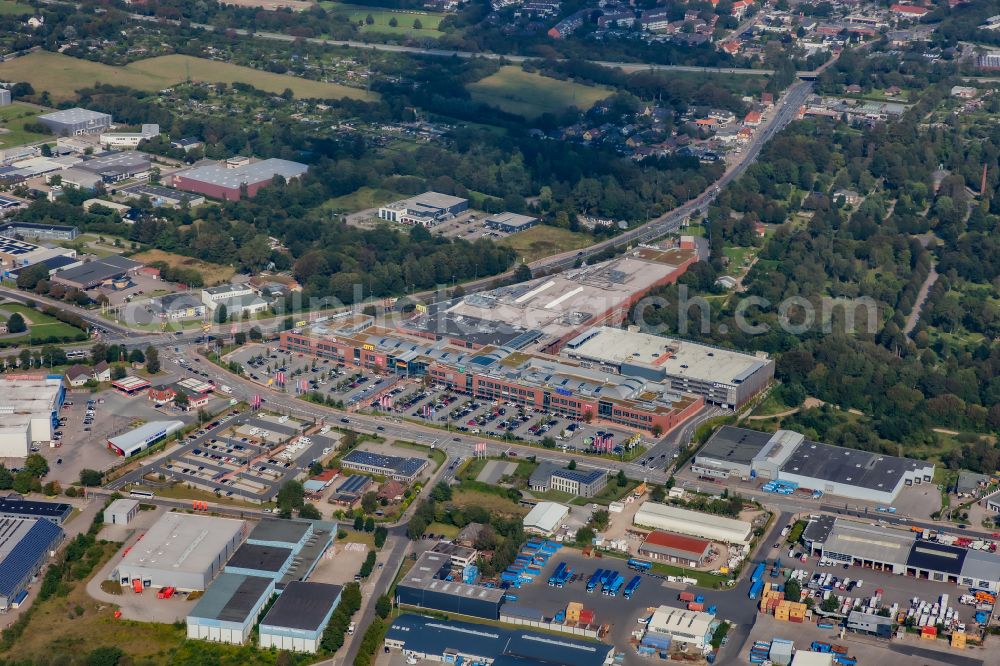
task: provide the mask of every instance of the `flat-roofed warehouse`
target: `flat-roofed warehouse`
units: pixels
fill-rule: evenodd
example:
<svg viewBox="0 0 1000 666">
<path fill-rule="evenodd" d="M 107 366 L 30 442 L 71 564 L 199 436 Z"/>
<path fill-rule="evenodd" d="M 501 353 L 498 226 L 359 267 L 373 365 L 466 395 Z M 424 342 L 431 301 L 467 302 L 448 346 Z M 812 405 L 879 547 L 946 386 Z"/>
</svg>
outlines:
<svg viewBox="0 0 1000 666">
<path fill-rule="evenodd" d="M 38 574 L 44 562 L 63 536 L 62 528 L 47 520 L 0 517 L 0 609 L 6 609 L 14 603 L 19 603 L 24 596 L 33 576 Z"/>
<path fill-rule="evenodd" d="M 0 518 L 27 518 L 42 519 L 60 525 L 69 517 L 73 509 L 72 505 L 66 503 L 28 500 L 17 494 L 12 493 L 0 499 Z"/>
<path fill-rule="evenodd" d="M 52 281 L 66 286 L 84 290 L 90 289 L 104 284 L 122 280 L 142 266 L 141 263 L 115 255 L 88 262 L 76 267 L 57 272 L 52 277 Z"/>
<path fill-rule="evenodd" d="M 64 401 L 65 391 L 62 375 L 22 375 L 10 374 L 0 380 L 0 457 L 27 457 L 32 443 L 51 443 L 54 423 L 57 423 L 58 411 Z"/>
<path fill-rule="evenodd" d="M 504 590 L 466 584 L 462 582 L 444 580 L 453 567 L 449 555 L 427 551 L 419 558 L 411 569 L 399 582 L 396 589 L 396 599 L 398 603 L 450 613 L 454 613 L 495 620 L 499 618 L 500 608 L 504 599 Z"/>
<path fill-rule="evenodd" d="M 198 166 L 174 173 L 171 178 L 173 187 L 184 191 L 197 193 L 214 198 L 234 201 L 239 200 L 244 193 L 246 197 L 253 197 L 263 187 L 270 184 L 277 175 L 288 181 L 300 178 L 308 171 L 308 166 L 301 163 L 275 158 L 271 158 L 255 162 L 235 162 L 231 160 L 225 164 L 213 164 Z"/>
<path fill-rule="evenodd" d="M 494 664 L 498 666 L 608 666 L 613 662 L 614 650 L 611 645 L 575 639 L 564 635 L 555 635 L 508 629 L 494 626 L 446 620 L 408 613 L 404 613 L 393 620 L 386 634 L 385 647 L 399 650 L 418 659 L 425 659 L 436 662 L 453 663 Z"/>
<path fill-rule="evenodd" d="M 141 581 L 142 588 L 171 586 L 181 590 L 204 590 L 219 572 L 245 536 L 247 525 L 243 520 L 172 512 L 163 515 L 127 553 L 117 567 L 115 575 L 123 586 L 134 586 L 134 581 Z"/>
<path fill-rule="evenodd" d="M 67 136 L 85 134 L 99 133 L 110 127 L 112 123 L 112 115 L 76 107 L 39 115 L 35 120 L 49 129 L 55 134 L 61 136 Z"/>
<path fill-rule="evenodd" d="M 909 531 L 893 530 L 860 522 L 841 520 L 828 516 L 820 516 L 810 521 L 803 533 L 803 539 L 813 555 L 843 563 L 854 564 L 875 570 L 898 574 L 905 573 L 906 564 L 915 540 L 915 534 Z"/>
<path fill-rule="evenodd" d="M 245 644 L 249 638 L 252 630 L 267 603 L 275 592 L 273 579 L 246 575 L 223 573 L 212 584 L 186 618 L 187 638 L 240 645 Z"/>
<path fill-rule="evenodd" d="M 608 327 L 596 327 L 589 329 L 566 343 L 561 355 L 573 358 L 600 363 L 608 369 L 619 373 L 667 383 L 676 390 L 703 396 L 707 402 L 728 407 L 740 407 L 767 387 L 773 379 L 775 364 L 766 354 L 750 354 L 651 334 Z"/>
<path fill-rule="evenodd" d="M 749 543 L 753 526 L 748 522 L 657 503 L 645 500 L 633 518 L 634 525 L 662 530 L 730 544 L 742 544 Z"/>
<path fill-rule="evenodd" d="M 932 482 L 935 466 L 928 462 L 835 446 L 806 440 L 802 434 L 783 429 L 771 434 L 723 425 L 697 453 L 691 466 L 692 471 L 700 475 L 721 478 L 732 476 L 782 481 L 801 487 L 847 498 L 891 504 L 905 486 Z"/>
<path fill-rule="evenodd" d="M 289 650 L 299 652 L 317 652 L 324 630 L 341 599 L 342 587 L 338 585 L 295 581 L 287 585 L 274 604 L 261 621 L 259 628 L 259 639 L 261 648 L 273 647 L 281 650 Z"/>
</svg>

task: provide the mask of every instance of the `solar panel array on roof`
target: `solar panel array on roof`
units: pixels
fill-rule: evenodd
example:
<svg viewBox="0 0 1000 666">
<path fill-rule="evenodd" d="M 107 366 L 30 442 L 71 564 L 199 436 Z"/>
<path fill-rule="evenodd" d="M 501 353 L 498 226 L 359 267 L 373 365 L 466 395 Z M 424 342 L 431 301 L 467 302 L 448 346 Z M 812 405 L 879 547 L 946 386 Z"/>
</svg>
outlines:
<svg viewBox="0 0 1000 666">
<path fill-rule="evenodd" d="M 0 596 L 9 597 L 17 592 L 47 553 L 61 538 L 63 533 L 61 528 L 46 520 L 11 518 L 1 518 L 0 523 Z"/>
</svg>

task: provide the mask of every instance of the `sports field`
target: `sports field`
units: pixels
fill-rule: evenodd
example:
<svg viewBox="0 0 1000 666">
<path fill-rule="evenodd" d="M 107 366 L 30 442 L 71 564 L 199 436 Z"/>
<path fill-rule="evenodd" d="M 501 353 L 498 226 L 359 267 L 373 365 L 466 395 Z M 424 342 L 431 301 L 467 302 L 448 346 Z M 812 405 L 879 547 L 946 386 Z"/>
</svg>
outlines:
<svg viewBox="0 0 1000 666">
<path fill-rule="evenodd" d="M 188 76 L 193 81 L 230 83 L 241 82 L 272 93 L 282 93 L 287 87 L 299 98 L 339 99 L 345 97 L 357 99 L 374 99 L 377 95 L 363 90 L 286 75 L 277 74 L 217 61 L 181 55 L 168 55 L 137 61 L 123 67 L 115 67 L 45 51 L 39 51 L 26 56 L 0 63 L 0 79 L 30 82 L 37 92 L 48 91 L 55 100 L 72 99 L 79 89 L 99 83 L 108 83 L 128 86 L 143 91 L 155 91 L 183 82 Z"/>
<path fill-rule="evenodd" d="M 473 99 L 527 118 L 533 118 L 547 112 L 558 113 L 571 106 L 586 111 L 597 102 L 611 95 L 613 91 L 607 87 L 586 85 L 569 81 L 563 81 L 535 73 L 527 73 L 517 66 L 504 66 L 498 72 L 476 82 L 466 85 Z"/>
<path fill-rule="evenodd" d="M 374 23 L 363 25 L 360 30 L 364 33 L 377 33 L 416 37 L 425 37 L 436 38 L 440 36 L 439 25 L 444 15 L 440 14 L 419 11 L 393 10 L 334 2 L 320 2 L 319 4 L 329 12 L 346 15 L 355 23 L 360 23 L 365 21 L 370 14 Z M 420 21 L 420 28 L 414 28 L 414 21 Z M 394 17 L 397 23 L 395 27 L 389 24 Z"/>
<path fill-rule="evenodd" d="M 0 150 L 54 137 L 46 134 L 39 134 L 25 130 L 23 125 L 33 122 L 41 111 L 31 106 L 15 102 L 10 105 L 0 108 Z"/>
</svg>

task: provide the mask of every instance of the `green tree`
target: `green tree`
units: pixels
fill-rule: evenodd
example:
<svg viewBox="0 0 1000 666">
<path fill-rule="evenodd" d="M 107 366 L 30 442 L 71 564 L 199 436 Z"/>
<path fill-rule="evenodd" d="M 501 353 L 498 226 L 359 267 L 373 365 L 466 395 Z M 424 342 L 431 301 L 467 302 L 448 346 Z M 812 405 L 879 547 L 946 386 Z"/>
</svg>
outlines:
<svg viewBox="0 0 1000 666">
<path fill-rule="evenodd" d="M 628 485 L 628 480 L 624 470 L 619 470 L 616 478 L 617 480 L 617 485 L 620 487 L 624 487 Z"/>
<path fill-rule="evenodd" d="M 532 272 L 530 267 L 525 263 L 520 263 L 514 273 L 514 282 L 524 282 L 532 279 Z"/>
<path fill-rule="evenodd" d="M 398 26 L 398 21 L 395 17 L 391 17 L 388 23 L 389 26 L 394 28 Z"/>
<path fill-rule="evenodd" d="M 795 602 L 799 601 L 801 594 L 801 587 L 799 581 L 793 578 L 789 578 L 785 584 L 785 598 Z"/>
<path fill-rule="evenodd" d="M 392 608 L 391 600 L 388 595 L 382 595 L 377 600 L 375 609 L 378 616 L 384 619 L 388 617 L 391 612 Z"/>
<path fill-rule="evenodd" d="M 216 309 L 214 320 L 215 322 L 220 324 L 228 322 L 228 310 L 224 304 L 219 304 Z"/>
<path fill-rule="evenodd" d="M 286 510 L 301 509 L 304 503 L 305 492 L 302 483 L 294 479 L 285 482 L 280 488 L 276 497 L 276 503 L 280 509 Z"/>
<path fill-rule="evenodd" d="M 124 378 L 127 374 L 127 373 L 124 367 L 118 364 L 114 364 L 111 369 L 111 376 L 112 380 L 119 380 Z"/>
<path fill-rule="evenodd" d="M 433 489 L 431 495 L 432 499 L 438 502 L 450 501 L 452 498 L 452 490 L 450 485 L 444 482 L 438 482 Z"/>
<path fill-rule="evenodd" d="M 37 453 L 33 453 L 26 457 L 23 469 L 36 478 L 43 478 L 49 471 L 49 466 L 47 460 L 41 455 Z"/>
<path fill-rule="evenodd" d="M 576 543 L 581 547 L 592 544 L 595 537 L 595 531 L 589 527 L 583 527 L 578 530 L 576 534 Z"/>
<path fill-rule="evenodd" d="M 377 493 L 373 491 L 365 492 L 361 499 L 361 506 L 363 511 L 369 514 L 374 513 L 377 509 L 378 504 L 377 501 Z"/>
<path fill-rule="evenodd" d="M 666 497 L 666 492 L 662 486 L 657 485 L 652 488 L 650 492 L 650 499 L 654 502 L 660 503 L 664 501 Z"/>
<path fill-rule="evenodd" d="M 131 351 L 129 355 L 128 359 L 130 363 L 138 363 L 140 364 L 145 362 L 146 358 L 144 354 L 140 349 L 136 348 Z"/>
<path fill-rule="evenodd" d="M 234 343 L 241 346 L 246 344 L 247 340 L 247 332 L 239 331 L 234 334 Z"/>
<path fill-rule="evenodd" d="M 388 531 L 386 527 L 380 525 L 375 529 L 373 537 L 374 539 L 374 544 L 376 548 L 380 548 L 384 545 L 388 535 Z"/>
<path fill-rule="evenodd" d="M 322 519 L 322 515 L 317 507 L 310 503 L 304 503 L 299 512 L 299 517 L 305 519 L 318 520 Z"/>
<path fill-rule="evenodd" d="M 175 396 L 173 401 L 176 407 L 186 411 L 190 406 L 190 401 L 189 397 L 186 393 L 182 391 L 178 391 Z"/>
<path fill-rule="evenodd" d="M 23 316 L 19 313 L 16 312 L 11 314 L 7 321 L 8 333 L 21 333 L 26 331 L 27 327 Z"/>
<path fill-rule="evenodd" d="M 252 326 L 249 331 L 249 337 L 251 341 L 259 342 L 263 339 L 263 335 L 261 329 L 257 326 Z"/>
<path fill-rule="evenodd" d="M 85 666 L 118 666 L 125 654 L 121 649 L 115 646 L 106 646 L 96 648 L 87 654 L 84 661 Z"/>
<path fill-rule="evenodd" d="M 161 366 L 158 349 L 150 345 L 145 351 L 145 363 L 147 371 L 154 374 L 160 372 Z"/>
<path fill-rule="evenodd" d="M 370 533 L 374 532 L 375 528 L 375 523 L 373 517 L 370 516 L 364 520 L 364 531 Z"/>
<path fill-rule="evenodd" d="M 41 489 L 41 485 L 37 478 L 32 475 L 27 469 L 22 469 L 14 475 L 13 488 L 17 493 L 24 494 Z"/>
<path fill-rule="evenodd" d="M 360 515 L 356 515 L 353 522 L 353 527 L 355 531 L 362 531 L 364 528 L 364 517 Z"/>
<path fill-rule="evenodd" d="M 9 469 L 4 465 L 0 464 L 0 490 L 8 490 L 13 488 L 13 475 Z"/>
<path fill-rule="evenodd" d="M 590 524 L 597 530 L 601 531 L 607 529 L 609 522 L 609 512 L 603 509 L 594 511 L 590 520 Z"/>
<path fill-rule="evenodd" d="M 568 463 L 567 468 L 567 469 L 572 471 L 577 469 L 577 464 L 575 458 Z"/>
<path fill-rule="evenodd" d="M 80 482 L 83 486 L 92 487 L 100 486 L 103 479 L 103 473 L 99 471 L 85 468 L 80 471 Z"/>
<path fill-rule="evenodd" d="M 413 28 L 417 30 L 419 30 L 423 28 L 422 23 L 419 18 L 413 20 Z"/>
</svg>

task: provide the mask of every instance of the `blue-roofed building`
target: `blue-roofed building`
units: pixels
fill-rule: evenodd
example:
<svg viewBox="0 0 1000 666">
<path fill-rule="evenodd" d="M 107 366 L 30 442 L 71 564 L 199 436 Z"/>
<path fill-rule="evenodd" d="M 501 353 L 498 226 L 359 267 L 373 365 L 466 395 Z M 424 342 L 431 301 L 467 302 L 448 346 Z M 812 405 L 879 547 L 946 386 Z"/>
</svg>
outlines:
<svg viewBox="0 0 1000 666">
<path fill-rule="evenodd" d="M 406 458 L 375 453 L 368 451 L 356 449 L 342 458 L 341 466 L 345 468 L 386 477 L 403 482 L 412 483 L 417 476 L 428 464 L 428 459 L 412 457 Z"/>
<path fill-rule="evenodd" d="M 47 520 L 0 517 L 0 610 L 9 608 L 27 588 L 33 576 L 37 574 L 48 557 L 51 550 L 55 549 L 63 537 L 62 528 Z"/>
<path fill-rule="evenodd" d="M 0 500 L 0 518 L 33 518 L 46 520 L 60 526 L 69 516 L 73 509 L 72 505 L 65 503 L 28 500 L 17 494 L 12 493 Z"/>
<path fill-rule="evenodd" d="M 551 666 L 604 666 L 613 662 L 613 647 L 605 644 L 532 632 L 443 620 L 412 614 L 403 614 L 394 620 L 386 634 L 385 645 L 391 649 L 397 649 L 418 659 L 426 659 L 448 663 L 472 662 L 527 666 L 544 665 Z"/>
<path fill-rule="evenodd" d="M 592 497 L 601 492 L 607 486 L 607 474 L 605 470 L 581 468 L 570 470 L 549 462 L 543 462 L 532 474 L 529 480 L 529 486 L 532 490 L 543 492 L 552 489 L 583 497 Z"/>
</svg>

